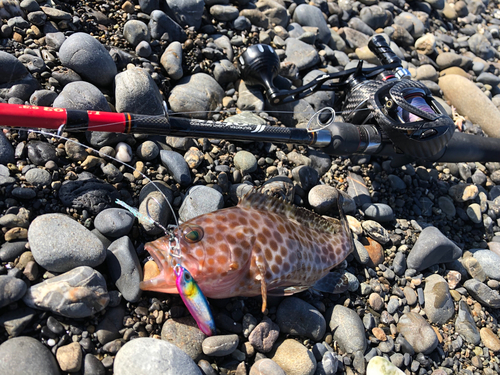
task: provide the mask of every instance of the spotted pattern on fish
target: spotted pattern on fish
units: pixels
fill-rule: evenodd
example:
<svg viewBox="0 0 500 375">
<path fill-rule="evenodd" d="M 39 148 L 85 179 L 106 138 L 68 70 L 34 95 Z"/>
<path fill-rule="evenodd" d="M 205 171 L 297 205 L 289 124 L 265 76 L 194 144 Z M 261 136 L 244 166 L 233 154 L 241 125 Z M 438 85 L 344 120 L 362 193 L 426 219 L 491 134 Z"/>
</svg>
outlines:
<svg viewBox="0 0 500 375">
<path fill-rule="evenodd" d="M 226 298 L 236 296 L 256 296 L 262 294 L 264 311 L 267 294 L 276 295 L 288 295 L 307 289 L 345 259 L 352 249 L 352 240 L 350 231 L 339 204 L 340 219 L 327 219 L 303 208 L 299 208 L 280 199 L 257 193 L 252 193 L 246 197 L 235 207 L 223 209 L 196 217 L 178 226 L 173 233 L 179 242 L 182 264 L 194 277 L 203 293 L 209 298 Z M 170 237 L 166 236 L 145 245 L 146 250 L 151 254 L 161 271 L 157 277 L 141 283 L 141 289 L 170 293 L 177 293 L 173 268 L 176 262 L 170 254 Z"/>
</svg>

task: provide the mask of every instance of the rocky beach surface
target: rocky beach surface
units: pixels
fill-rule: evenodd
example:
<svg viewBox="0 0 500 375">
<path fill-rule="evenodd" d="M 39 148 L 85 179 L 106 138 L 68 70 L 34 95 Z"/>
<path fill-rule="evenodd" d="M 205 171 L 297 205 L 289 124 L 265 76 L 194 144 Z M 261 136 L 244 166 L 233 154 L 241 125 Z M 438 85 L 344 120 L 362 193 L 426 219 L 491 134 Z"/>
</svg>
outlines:
<svg viewBox="0 0 500 375">
<path fill-rule="evenodd" d="M 381 374 L 498 374 L 500 357 L 500 163 L 409 164 L 391 167 L 391 160 L 369 156 L 333 157 L 313 148 L 282 144 L 103 133 L 63 133 L 66 138 L 11 128 L 4 122 L 0 141 L 0 374 L 118 374 L 185 374 L 290 375 Z M 312 114 L 336 100 L 332 92 L 319 91 L 295 103 L 276 107 L 267 102 L 260 90 L 241 81 L 235 63 L 246 47 L 258 43 L 272 44 L 280 58 L 280 75 L 274 82 L 281 90 L 302 86 L 321 74 L 355 67 L 361 58 L 367 66 L 380 63 L 366 46 L 371 35 L 383 33 L 414 79 L 425 84 L 456 121 L 457 131 L 500 138 L 500 3 L 491 0 L 359 1 L 206 0 L 72 1 L 0 0 L 0 102 L 163 116 L 163 100 L 172 112 L 195 118 L 303 128 Z M 335 270 L 349 280 L 347 290 L 338 294 L 321 294 L 311 290 L 289 297 L 268 299 L 268 315 L 261 314 L 261 298 L 210 299 L 218 335 L 206 338 L 177 295 L 141 292 L 139 283 L 150 270 L 144 243 L 164 235 L 159 227 L 140 221 L 114 202 L 118 198 L 165 225 L 175 223 L 170 204 L 181 221 L 234 204 L 254 187 L 325 215 L 332 215 L 337 189 L 344 191 L 344 205 L 355 240 L 354 252 Z"/>
</svg>

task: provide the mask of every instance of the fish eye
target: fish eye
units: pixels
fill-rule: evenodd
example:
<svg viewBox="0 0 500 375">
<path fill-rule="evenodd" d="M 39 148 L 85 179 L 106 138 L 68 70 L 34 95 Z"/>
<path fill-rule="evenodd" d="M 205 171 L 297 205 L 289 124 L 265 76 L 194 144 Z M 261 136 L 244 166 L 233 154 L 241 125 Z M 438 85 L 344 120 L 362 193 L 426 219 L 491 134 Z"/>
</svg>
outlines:
<svg viewBox="0 0 500 375">
<path fill-rule="evenodd" d="M 184 230 L 183 235 L 184 239 L 188 242 L 191 243 L 195 243 L 199 241 L 203 238 L 204 233 L 202 228 L 198 226 L 190 226 Z"/>
</svg>

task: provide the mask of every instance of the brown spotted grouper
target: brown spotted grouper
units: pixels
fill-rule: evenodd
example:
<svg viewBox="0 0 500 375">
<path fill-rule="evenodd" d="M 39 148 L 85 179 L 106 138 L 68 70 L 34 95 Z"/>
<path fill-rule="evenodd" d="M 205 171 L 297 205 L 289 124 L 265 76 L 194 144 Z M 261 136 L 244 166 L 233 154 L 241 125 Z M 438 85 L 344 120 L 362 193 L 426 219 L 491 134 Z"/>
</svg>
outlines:
<svg viewBox="0 0 500 375">
<path fill-rule="evenodd" d="M 178 262 L 190 272 L 204 294 L 211 298 L 225 298 L 237 296 L 256 296 L 262 294 L 263 300 L 262 310 L 265 311 L 267 295 L 288 295 L 308 289 L 329 273 L 331 269 L 343 261 L 352 250 L 351 234 L 339 202 L 340 219 L 327 219 L 312 212 L 295 206 L 279 199 L 258 193 L 252 193 L 240 201 L 237 206 L 223 209 L 196 217 L 176 227 L 171 234 L 146 244 L 145 247 L 154 259 L 160 271 L 157 276 L 141 283 L 141 289 L 169 293 L 178 293 L 175 283 L 176 278 L 173 268 Z"/>
</svg>

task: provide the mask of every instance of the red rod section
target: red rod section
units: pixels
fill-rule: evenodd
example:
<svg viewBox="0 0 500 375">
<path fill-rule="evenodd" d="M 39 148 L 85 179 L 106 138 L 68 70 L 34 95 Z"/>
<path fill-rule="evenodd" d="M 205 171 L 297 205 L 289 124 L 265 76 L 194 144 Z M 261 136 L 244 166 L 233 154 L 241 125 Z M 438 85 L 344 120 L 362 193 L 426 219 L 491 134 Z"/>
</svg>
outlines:
<svg viewBox="0 0 500 375">
<path fill-rule="evenodd" d="M 75 110 L 60 108 L 10 104 L 0 103 L 0 126 L 31 128 L 58 129 L 63 124 L 67 130 L 119 132 L 129 132 L 131 128 L 131 118 L 129 113 L 118 113 L 98 111 L 93 111 Z"/>
</svg>

